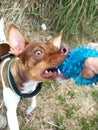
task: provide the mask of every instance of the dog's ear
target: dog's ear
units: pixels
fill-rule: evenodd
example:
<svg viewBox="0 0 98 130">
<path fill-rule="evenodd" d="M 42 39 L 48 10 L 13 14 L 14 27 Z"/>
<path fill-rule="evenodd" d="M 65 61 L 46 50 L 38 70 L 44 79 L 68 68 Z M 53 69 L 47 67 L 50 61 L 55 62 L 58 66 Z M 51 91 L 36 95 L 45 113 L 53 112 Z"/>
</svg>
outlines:
<svg viewBox="0 0 98 130">
<path fill-rule="evenodd" d="M 11 53 L 12 53 L 17 56 L 19 56 L 23 51 L 25 47 L 28 43 L 25 37 L 15 25 L 11 24 L 8 31 L 8 40 L 10 47 L 10 49 Z"/>
<path fill-rule="evenodd" d="M 61 44 L 62 35 L 62 31 L 58 36 L 51 40 L 50 43 L 59 49 Z"/>
</svg>

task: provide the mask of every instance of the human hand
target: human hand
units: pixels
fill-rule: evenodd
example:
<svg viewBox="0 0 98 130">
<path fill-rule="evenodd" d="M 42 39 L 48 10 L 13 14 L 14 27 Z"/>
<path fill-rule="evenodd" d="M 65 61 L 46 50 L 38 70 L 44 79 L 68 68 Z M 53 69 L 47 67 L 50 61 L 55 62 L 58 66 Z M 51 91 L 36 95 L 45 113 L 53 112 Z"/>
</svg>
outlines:
<svg viewBox="0 0 98 130">
<path fill-rule="evenodd" d="M 94 77 L 95 74 L 98 74 L 98 58 L 91 57 L 89 58 L 85 61 L 84 68 L 82 72 L 83 73 L 81 73 L 84 78 L 90 78 Z M 96 43 L 89 43 L 88 46 L 90 45 L 93 49 L 94 48 L 96 47 L 96 50 L 98 48 L 98 44 Z"/>
</svg>

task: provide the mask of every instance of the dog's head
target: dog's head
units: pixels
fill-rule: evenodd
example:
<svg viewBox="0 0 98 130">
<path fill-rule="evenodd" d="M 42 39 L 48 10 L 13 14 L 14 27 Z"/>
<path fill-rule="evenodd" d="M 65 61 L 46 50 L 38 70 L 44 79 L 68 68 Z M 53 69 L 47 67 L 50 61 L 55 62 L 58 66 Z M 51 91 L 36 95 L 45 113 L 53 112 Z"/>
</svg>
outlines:
<svg viewBox="0 0 98 130">
<path fill-rule="evenodd" d="M 38 42 L 33 43 L 29 42 L 28 41 L 25 37 L 23 33 L 21 33 L 19 29 L 14 25 L 12 25 L 9 27 L 8 36 L 8 40 L 10 47 L 10 49 L 11 53 L 12 53 L 21 60 L 23 65 L 24 65 L 26 73 L 31 77 L 33 81 L 54 81 L 60 80 L 65 78 L 64 77 L 56 68 L 56 67 L 62 63 L 68 54 L 69 50 L 66 46 L 66 48 L 60 48 L 61 40 L 61 34 L 49 42 L 47 43 Z"/>
</svg>

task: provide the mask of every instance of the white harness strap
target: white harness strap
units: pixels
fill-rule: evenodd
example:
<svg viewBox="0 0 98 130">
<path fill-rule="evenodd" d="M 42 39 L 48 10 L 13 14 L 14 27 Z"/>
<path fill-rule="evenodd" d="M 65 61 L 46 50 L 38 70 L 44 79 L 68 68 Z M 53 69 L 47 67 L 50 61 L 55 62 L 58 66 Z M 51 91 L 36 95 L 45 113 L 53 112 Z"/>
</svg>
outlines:
<svg viewBox="0 0 98 130">
<path fill-rule="evenodd" d="M 5 86 L 5 84 L 3 76 L 3 69 L 6 63 L 7 62 L 11 59 L 10 58 L 6 58 L 8 59 L 5 59 L 1 66 L 0 74 L 3 86 Z"/>
</svg>

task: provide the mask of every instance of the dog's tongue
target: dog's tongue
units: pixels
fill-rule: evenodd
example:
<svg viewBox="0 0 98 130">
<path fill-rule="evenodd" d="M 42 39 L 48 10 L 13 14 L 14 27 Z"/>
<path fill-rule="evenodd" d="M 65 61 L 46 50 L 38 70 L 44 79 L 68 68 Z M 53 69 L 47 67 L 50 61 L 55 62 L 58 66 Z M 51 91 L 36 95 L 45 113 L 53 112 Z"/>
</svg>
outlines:
<svg viewBox="0 0 98 130">
<path fill-rule="evenodd" d="M 54 73 L 53 77 L 58 77 L 61 78 L 59 77 L 64 78 L 64 76 L 60 73 Z"/>
<path fill-rule="evenodd" d="M 53 79 L 56 79 L 57 81 L 61 80 L 59 81 L 63 80 L 66 80 L 67 79 L 63 74 L 59 73 L 55 73 L 53 77 L 55 78 Z"/>
</svg>

